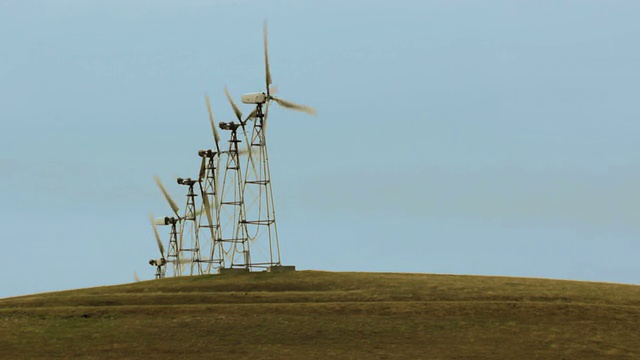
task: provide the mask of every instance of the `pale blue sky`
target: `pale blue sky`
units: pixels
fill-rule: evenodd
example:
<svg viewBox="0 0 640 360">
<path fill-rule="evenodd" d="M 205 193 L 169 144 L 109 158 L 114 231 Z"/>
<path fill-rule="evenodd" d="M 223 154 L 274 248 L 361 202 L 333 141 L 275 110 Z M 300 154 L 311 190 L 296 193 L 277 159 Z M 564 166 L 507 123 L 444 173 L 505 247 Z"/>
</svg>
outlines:
<svg viewBox="0 0 640 360">
<path fill-rule="evenodd" d="M 0 216 L 3 229 L 0 242 L 4 270 L 0 272 L 0 297 L 133 281 L 134 270 L 143 279 L 151 279 L 155 270 L 146 262 L 157 253 L 147 215 L 170 213 L 152 179 L 157 173 L 182 204 L 182 189 L 170 179 L 175 176 L 196 176 L 199 165 L 197 150 L 212 147 L 203 95 L 209 93 L 217 120 L 233 119 L 222 90 L 226 84 L 234 95 L 263 90 L 262 23 L 268 18 L 272 76 L 283 98 L 317 107 L 317 118 L 275 107 L 270 114 L 269 150 L 283 261 L 303 269 L 476 274 L 577 279 L 640 284 L 640 155 L 638 109 L 640 74 L 640 3 L 633 1 L 347 1 L 22 1 L 0 0 Z"/>
</svg>

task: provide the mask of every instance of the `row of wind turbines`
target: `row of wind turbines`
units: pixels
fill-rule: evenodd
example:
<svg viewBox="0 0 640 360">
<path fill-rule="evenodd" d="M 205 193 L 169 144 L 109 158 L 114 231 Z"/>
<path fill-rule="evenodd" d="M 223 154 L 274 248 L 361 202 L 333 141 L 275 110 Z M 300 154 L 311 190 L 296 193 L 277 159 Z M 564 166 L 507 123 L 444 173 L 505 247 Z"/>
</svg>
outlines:
<svg viewBox="0 0 640 360">
<path fill-rule="evenodd" d="M 182 212 L 157 175 L 154 180 L 173 211 L 171 215 L 159 218 L 149 215 L 161 258 L 149 260 L 150 265 L 156 267 L 156 277 L 208 274 L 233 269 L 245 271 L 272 270 L 282 267 L 265 133 L 269 108 L 272 101 L 285 108 L 315 115 L 316 111 L 312 107 L 301 105 L 276 97 L 269 65 L 267 35 L 267 25 L 265 21 L 263 30 L 266 92 L 244 94 L 241 101 L 254 107 L 246 118 L 225 87 L 225 93 L 236 117 L 237 121 L 215 123 L 208 95 L 206 101 L 215 148 L 196 152 L 201 159 L 197 178 L 177 178 L 177 183 L 186 187 L 186 203 Z M 157 226 L 167 226 L 169 237 L 166 248 Z M 222 143 L 219 129 L 229 134 L 227 144 Z"/>
</svg>

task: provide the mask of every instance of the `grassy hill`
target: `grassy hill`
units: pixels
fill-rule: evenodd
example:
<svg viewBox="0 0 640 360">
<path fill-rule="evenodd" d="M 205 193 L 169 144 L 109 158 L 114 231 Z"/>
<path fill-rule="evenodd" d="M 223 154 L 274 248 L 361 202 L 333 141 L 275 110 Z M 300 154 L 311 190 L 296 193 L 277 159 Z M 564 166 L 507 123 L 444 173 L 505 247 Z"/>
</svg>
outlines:
<svg viewBox="0 0 640 360">
<path fill-rule="evenodd" d="M 175 278 L 121 285 L 0 299 L 0 359 L 27 358 L 167 358 L 179 356 L 185 358 L 288 358 L 297 359 L 318 358 L 397 359 L 404 358 L 453 359 L 640 359 L 640 286 L 519 278 L 381 273 L 340 273 L 304 271 L 278 274 L 262 273 L 236 274 Z"/>
</svg>

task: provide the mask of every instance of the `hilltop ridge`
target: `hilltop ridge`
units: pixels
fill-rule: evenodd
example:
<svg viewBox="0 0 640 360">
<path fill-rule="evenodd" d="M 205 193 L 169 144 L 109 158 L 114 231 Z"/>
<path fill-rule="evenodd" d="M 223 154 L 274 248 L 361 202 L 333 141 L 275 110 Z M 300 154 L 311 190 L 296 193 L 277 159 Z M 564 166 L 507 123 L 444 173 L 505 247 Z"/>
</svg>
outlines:
<svg viewBox="0 0 640 360">
<path fill-rule="evenodd" d="M 0 299 L 0 359 L 47 357 L 80 358 L 162 358 L 180 355 L 191 357 L 213 355 L 219 358 L 395 358 L 538 358 L 625 359 L 640 358 L 640 286 L 539 279 L 475 276 L 385 273 L 354 273 L 300 271 L 280 274 L 256 273 L 185 277 Z"/>
</svg>

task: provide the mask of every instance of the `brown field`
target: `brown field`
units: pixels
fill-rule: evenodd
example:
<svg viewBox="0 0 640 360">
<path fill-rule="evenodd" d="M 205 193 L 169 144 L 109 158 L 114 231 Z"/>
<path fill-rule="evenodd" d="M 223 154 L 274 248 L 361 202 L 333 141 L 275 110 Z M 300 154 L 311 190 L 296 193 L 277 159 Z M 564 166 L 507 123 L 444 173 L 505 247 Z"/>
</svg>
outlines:
<svg viewBox="0 0 640 360">
<path fill-rule="evenodd" d="M 640 359 L 640 286 L 519 278 L 381 273 L 340 273 L 304 271 L 278 274 L 262 273 L 218 275 L 164 279 L 116 286 L 94 288 L 0 299 L 0 359 L 35 358 L 123 358 L 322 359 L 339 358 L 368 359 Z"/>
</svg>

